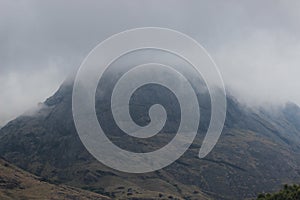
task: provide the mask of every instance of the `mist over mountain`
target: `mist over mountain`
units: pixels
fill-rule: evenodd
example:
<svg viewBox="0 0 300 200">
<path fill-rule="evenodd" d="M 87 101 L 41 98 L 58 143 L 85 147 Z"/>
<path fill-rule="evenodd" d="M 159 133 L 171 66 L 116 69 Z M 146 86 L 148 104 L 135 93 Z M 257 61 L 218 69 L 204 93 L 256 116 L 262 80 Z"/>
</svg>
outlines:
<svg viewBox="0 0 300 200">
<path fill-rule="evenodd" d="M 65 199 L 75 200 L 88 199 L 151 200 L 207 200 L 247 200 L 256 198 L 259 193 L 259 199 L 299 199 L 300 193 L 300 81 L 300 1 L 273 1 L 269 0 L 233 1 L 212 0 L 208 1 L 159 0 L 143 1 L 139 0 L 121 1 L 102 0 L 96 1 L 68 1 L 52 0 L 46 1 L 32 0 L 22 1 L 0 0 L 0 200 Z M 165 168 L 149 173 L 136 174 L 124 173 L 106 166 L 93 157 L 80 138 L 75 125 L 77 113 L 72 111 L 72 98 L 76 74 L 98 45 L 107 39 L 131 30 L 148 28 L 180 32 L 201 46 L 217 69 L 198 65 L 201 75 L 186 58 L 197 53 L 190 43 L 180 43 L 180 37 L 167 37 L 157 45 L 169 44 L 177 49 L 151 49 L 152 43 L 145 49 L 133 49 L 112 61 L 99 81 L 94 95 L 85 90 L 79 101 L 83 106 L 87 102 L 95 104 L 79 113 L 86 120 L 84 125 L 89 124 L 94 108 L 97 119 L 92 122 L 100 125 L 107 137 L 104 143 L 93 140 L 94 148 L 111 163 L 115 161 L 130 163 L 124 157 L 104 156 L 111 148 L 95 148 L 97 144 L 114 144 L 122 149 L 136 153 L 147 153 L 160 149 L 173 142 L 180 129 L 180 145 L 173 145 L 168 155 L 158 154 L 158 163 L 171 160 L 169 155 L 179 155 L 177 150 L 190 144 L 186 139 L 197 131 L 194 141 L 180 158 Z M 165 71 L 147 70 L 148 74 L 137 74 L 140 83 L 152 76 L 175 87 L 168 88 L 151 81 L 130 93 L 121 87 L 115 100 L 119 105 L 111 102 L 116 84 L 129 70 L 147 63 L 157 63 L 172 67 L 175 78 Z M 214 113 L 225 114 L 217 102 L 223 102 L 223 88 L 218 88 L 210 95 L 211 84 L 207 84 L 205 78 L 210 78 L 210 83 L 225 86 L 227 104 L 226 119 L 221 136 L 211 152 L 205 158 L 199 159 L 199 150 L 213 143 L 204 139 L 209 129 Z M 100 60 L 124 45 L 128 47 L 143 38 L 153 39 L 153 43 L 160 41 L 152 31 L 148 34 L 120 41 L 108 47 L 98 56 Z M 158 133 L 148 138 L 132 137 L 137 126 L 133 127 L 131 121 L 147 130 L 148 125 L 157 127 Z M 79 82 L 79 86 L 86 86 L 98 78 L 94 70 Z M 129 95 L 129 112 L 123 112 L 127 106 L 118 101 Z M 142 163 L 139 155 L 135 154 L 131 170 L 137 169 L 136 163 Z M 114 120 L 116 111 L 112 107 L 116 109 L 125 119 Z M 132 87 L 133 76 L 128 76 L 129 85 L 122 83 L 121 86 Z M 89 132 L 91 125 L 83 130 L 86 135 L 96 132 Z M 126 131 L 123 127 L 129 125 L 134 131 Z M 223 119 L 218 119 L 216 125 L 223 124 Z M 102 67 L 94 60 L 94 67 Z M 195 114 L 200 108 L 200 119 Z M 182 118 L 182 113 L 193 117 Z M 146 136 L 148 131 L 138 132 Z M 176 93 L 180 93 L 182 98 L 177 98 Z M 186 106 L 180 104 L 183 98 Z M 184 113 L 181 107 L 188 107 Z"/>
<path fill-rule="evenodd" d="M 239 1 L 221 2 L 217 0 L 205 1 L 191 1 L 187 3 L 179 0 L 151 1 L 142 2 L 138 0 L 117 3 L 107 0 L 85 2 L 77 1 L 70 3 L 54 0 L 45 2 L 30 0 L 25 2 L 4 0 L 0 2 L 0 39 L 1 43 L 0 50 L 1 65 L 0 70 L 0 89 L 1 93 L 0 104 L 0 122 L 2 126 L 56 91 L 68 74 L 76 71 L 88 53 L 100 42 L 112 35 L 128 29 L 140 27 L 160 27 L 174 29 L 191 36 L 207 49 L 218 66 L 226 86 L 240 102 L 258 106 L 265 102 L 269 104 L 283 104 L 287 101 L 292 101 L 300 105 L 299 85 L 300 41 L 299 11 L 300 5 L 299 1 Z"/>
<path fill-rule="evenodd" d="M 190 148 L 181 158 L 168 167 L 155 172 L 143 174 L 129 174 L 120 172 L 105 166 L 91 156 L 80 141 L 75 128 L 72 115 L 72 81 L 66 81 L 55 94 L 46 100 L 34 114 L 21 116 L 10 122 L 0 130 L 0 155 L 10 162 L 51 182 L 60 183 L 93 191 L 112 198 L 127 199 L 133 198 L 146 199 L 172 198 L 193 199 L 235 199 L 254 198 L 258 193 L 277 190 L 283 183 L 295 183 L 300 182 L 300 134 L 299 117 L 300 109 L 296 104 L 288 103 L 283 107 L 277 107 L 276 109 L 250 108 L 241 104 L 231 96 L 227 96 L 227 116 L 223 132 L 219 141 L 211 153 L 203 159 L 198 159 L 198 152 L 200 148 L 210 120 L 210 99 L 206 89 L 204 90 L 198 77 L 192 84 L 196 90 L 201 110 L 201 120 L 197 136 Z M 131 100 L 130 109 L 133 119 L 137 124 L 144 125 L 149 123 L 148 109 L 151 104 L 159 103 L 164 106 L 168 114 L 168 119 L 162 131 L 155 136 L 144 140 L 131 137 L 122 132 L 114 122 L 110 112 L 109 97 L 114 81 L 118 79 L 118 76 L 100 80 L 96 96 L 96 108 L 98 120 L 109 139 L 122 148 L 136 152 L 148 152 L 160 148 L 166 144 L 174 137 L 180 120 L 180 110 L 174 96 L 169 91 L 151 84 L 137 90 Z"/>
</svg>

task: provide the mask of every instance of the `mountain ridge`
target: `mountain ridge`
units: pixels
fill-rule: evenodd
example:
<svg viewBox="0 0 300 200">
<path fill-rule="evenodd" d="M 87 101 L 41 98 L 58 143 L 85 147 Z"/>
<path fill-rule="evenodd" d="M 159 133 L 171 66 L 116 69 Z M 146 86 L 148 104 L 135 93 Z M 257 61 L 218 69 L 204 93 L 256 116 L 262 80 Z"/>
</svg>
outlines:
<svg viewBox="0 0 300 200">
<path fill-rule="evenodd" d="M 192 199 L 234 199 L 253 198 L 260 192 L 276 190 L 284 183 L 300 182 L 300 158 L 298 141 L 300 134 L 296 120 L 298 115 L 287 116 L 282 110 L 278 117 L 262 109 L 255 111 L 243 107 L 231 97 L 227 97 L 228 105 L 227 116 L 223 132 L 219 141 L 212 152 L 205 158 L 201 160 L 196 157 L 209 121 L 209 101 L 206 94 L 198 94 L 202 100 L 202 121 L 205 125 L 200 127 L 198 135 L 188 151 L 178 160 L 168 167 L 153 173 L 134 175 L 118 172 L 103 165 L 94 159 L 85 149 L 78 136 L 73 122 L 71 106 L 72 84 L 68 83 L 62 85 L 58 91 L 44 102 L 45 106 L 33 116 L 22 116 L 10 122 L 0 130 L 0 155 L 20 167 L 52 181 L 98 192 L 111 197 L 125 198 L 130 190 L 129 196 L 139 195 L 171 196 L 175 198 Z M 130 146 L 136 151 L 139 147 L 147 149 L 159 146 L 172 137 L 172 129 L 165 128 L 167 134 L 163 135 L 157 143 L 152 141 L 143 143 L 139 141 L 134 141 L 129 138 L 126 145 L 122 141 L 119 134 L 111 123 L 107 122 L 106 126 L 110 129 L 110 137 L 114 142 L 122 147 Z M 96 114 L 101 114 L 105 106 L 99 100 Z M 150 96 L 155 96 L 158 91 L 149 89 L 145 92 Z M 133 104 L 133 109 L 139 114 L 145 112 Z M 170 127 L 176 122 L 177 113 L 173 112 L 173 120 Z M 138 142 L 137 145 L 130 145 Z"/>
</svg>

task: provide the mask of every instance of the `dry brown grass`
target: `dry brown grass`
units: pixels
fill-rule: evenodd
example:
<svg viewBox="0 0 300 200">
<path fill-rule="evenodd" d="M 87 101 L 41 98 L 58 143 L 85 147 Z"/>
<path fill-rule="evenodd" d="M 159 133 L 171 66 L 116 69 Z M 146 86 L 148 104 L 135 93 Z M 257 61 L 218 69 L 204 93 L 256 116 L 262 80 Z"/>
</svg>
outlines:
<svg viewBox="0 0 300 200">
<path fill-rule="evenodd" d="M 35 176 L 20 169 L 10 164 L 5 161 L 0 159 L 0 199 L 3 200 L 86 200 L 90 199 L 95 200 L 99 200 L 110 199 L 98 194 L 64 185 L 56 185 L 48 183 Z"/>
</svg>

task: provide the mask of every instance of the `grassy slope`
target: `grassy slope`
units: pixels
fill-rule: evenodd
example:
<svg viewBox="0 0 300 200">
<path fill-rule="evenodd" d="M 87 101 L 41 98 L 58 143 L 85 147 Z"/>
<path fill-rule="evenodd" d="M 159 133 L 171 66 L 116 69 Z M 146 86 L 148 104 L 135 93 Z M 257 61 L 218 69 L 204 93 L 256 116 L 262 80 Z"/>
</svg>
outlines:
<svg viewBox="0 0 300 200">
<path fill-rule="evenodd" d="M 7 161 L 0 160 L 0 200 L 23 200 L 28 199 L 33 200 L 37 199 L 38 200 L 47 199 L 56 200 L 67 199 L 74 200 L 78 199 L 83 200 L 88 199 L 103 200 L 108 198 L 98 194 L 67 186 L 63 185 L 56 185 L 48 183 L 43 181 L 39 178 L 16 167 L 6 162 Z"/>
<path fill-rule="evenodd" d="M 16 167 L 9 163 L 1 159 L 0 160 L 0 199 L 3 200 L 51 200 L 62 200 L 60 199 L 69 200 L 86 200 L 90 199 L 95 200 L 105 200 L 110 198 L 104 196 L 96 193 L 64 185 L 59 185 L 51 184 L 42 180 L 41 178 L 31 174 L 21 169 Z M 161 193 L 154 191 L 142 191 L 138 188 L 130 187 L 123 187 L 121 186 L 114 192 L 119 193 L 117 198 L 113 199 L 139 199 L 143 200 L 160 199 L 167 199 L 180 200 L 181 198 L 169 193 Z M 91 188 L 87 188 L 85 189 L 94 190 Z M 199 198 L 202 199 L 200 194 Z"/>
</svg>

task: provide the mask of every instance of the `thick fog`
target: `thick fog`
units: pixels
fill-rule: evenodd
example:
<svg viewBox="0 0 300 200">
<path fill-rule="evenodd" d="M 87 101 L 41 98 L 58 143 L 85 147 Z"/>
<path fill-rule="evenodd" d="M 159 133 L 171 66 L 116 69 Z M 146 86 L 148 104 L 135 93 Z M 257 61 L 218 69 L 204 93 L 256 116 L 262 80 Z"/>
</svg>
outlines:
<svg viewBox="0 0 300 200">
<path fill-rule="evenodd" d="M 84 58 L 94 46 L 111 35 L 130 28 L 149 26 L 156 26 L 174 29 L 187 34 L 194 38 L 205 47 L 217 64 L 223 77 L 226 87 L 238 100 L 249 105 L 280 104 L 290 101 L 300 104 L 300 81 L 299 77 L 300 71 L 300 1 L 295 1 L 203 1 L 177 1 L 173 0 L 163 1 L 148 1 L 144 0 L 116 1 L 106 0 L 94 1 L 19 1 L 1 0 L 0 5 L 0 126 L 42 101 L 55 92 L 64 79 L 77 70 Z"/>
</svg>

